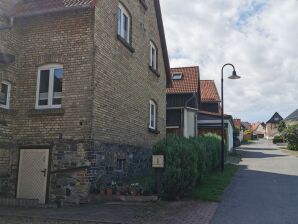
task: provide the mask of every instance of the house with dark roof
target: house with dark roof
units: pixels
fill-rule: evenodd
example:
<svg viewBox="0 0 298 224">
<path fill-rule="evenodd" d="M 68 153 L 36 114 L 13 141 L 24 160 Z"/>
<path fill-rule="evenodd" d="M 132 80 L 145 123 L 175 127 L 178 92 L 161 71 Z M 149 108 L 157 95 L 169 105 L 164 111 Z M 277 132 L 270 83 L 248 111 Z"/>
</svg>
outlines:
<svg viewBox="0 0 298 224">
<path fill-rule="evenodd" d="M 172 86 L 169 88 L 167 88 L 167 120 L 166 124 L 167 130 L 167 135 L 175 134 L 180 135 L 186 137 L 192 137 L 197 135 L 197 129 L 196 125 L 197 119 L 197 114 L 199 107 L 200 102 L 199 101 L 200 86 L 199 85 L 200 75 L 198 66 L 191 67 L 173 68 L 171 70 Z"/>
<path fill-rule="evenodd" d="M 294 125 L 298 124 L 298 109 L 296 110 L 284 119 L 285 123 L 288 125 Z"/>
<path fill-rule="evenodd" d="M 89 197 L 91 186 L 105 187 L 131 176 L 141 176 L 149 171 L 152 145 L 166 136 L 166 86 L 171 84 L 171 77 L 165 37 L 159 0 L 145 1 L 118 0 L 112 1 L 82 0 L 69 1 L 61 0 L 0 0 L 0 23 L 0 179 L 0 197 L 26 199 L 42 204 L 57 201 L 72 203 L 86 202 Z"/>
<path fill-rule="evenodd" d="M 279 113 L 277 112 L 275 112 L 273 116 L 266 122 L 266 129 L 265 136 L 267 139 L 271 139 L 275 136 L 279 134 L 278 127 L 279 124 L 283 119 Z"/>
</svg>

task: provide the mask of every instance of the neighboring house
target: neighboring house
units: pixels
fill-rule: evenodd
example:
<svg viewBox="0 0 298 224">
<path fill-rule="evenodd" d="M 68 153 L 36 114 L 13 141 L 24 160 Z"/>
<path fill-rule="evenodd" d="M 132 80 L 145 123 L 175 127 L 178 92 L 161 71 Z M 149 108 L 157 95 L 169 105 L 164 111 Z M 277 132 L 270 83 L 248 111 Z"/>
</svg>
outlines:
<svg viewBox="0 0 298 224">
<path fill-rule="evenodd" d="M 200 83 L 201 94 L 200 95 L 201 102 L 200 107 L 200 111 L 207 111 L 213 113 L 220 113 L 221 106 L 220 108 L 220 106 L 221 100 L 217 90 L 217 88 L 214 81 L 212 80 L 201 80 Z"/>
<path fill-rule="evenodd" d="M 196 125 L 198 108 L 199 102 L 199 81 L 200 77 L 199 70 L 199 66 L 193 67 L 171 68 L 172 80 L 172 87 L 167 89 L 167 135 L 175 134 L 186 137 L 192 137 L 197 135 L 197 129 Z"/>
<path fill-rule="evenodd" d="M 9 18 L 1 19 L 0 36 L 0 81 L 1 85 L 0 106 L 0 196 L 5 197 L 28 199 L 37 199 L 41 204 L 50 201 L 83 202 L 87 199 L 92 182 L 103 185 L 132 175 L 139 176 L 147 172 L 150 166 L 151 146 L 166 136 L 166 85 L 170 83 L 170 71 L 159 0 L 142 0 L 138 1 L 122 0 L 105 1 L 87 0 L 66 1 L 62 0 L 23 0 L 10 10 L 4 9 Z M 11 0 L 0 0 L 3 8 Z"/>
<path fill-rule="evenodd" d="M 241 126 L 243 130 L 244 135 L 243 136 L 243 141 L 245 141 L 252 140 L 253 138 L 252 125 L 248 122 L 241 122 Z"/>
<path fill-rule="evenodd" d="M 298 123 L 298 108 L 297 110 L 290 114 L 289 116 L 284 119 L 284 120 L 287 126 L 288 125 L 297 125 Z"/>
<path fill-rule="evenodd" d="M 255 122 L 257 123 L 252 123 L 252 128 L 253 134 L 259 138 L 263 138 L 265 137 L 266 129 L 266 124 L 263 122 Z"/>
<path fill-rule="evenodd" d="M 236 130 L 235 132 L 237 133 L 235 133 L 240 142 L 244 141 L 243 140 L 244 133 L 244 129 L 242 125 L 241 124 L 241 119 L 233 119 L 234 125 Z"/>
<path fill-rule="evenodd" d="M 221 109 L 220 105 L 221 101 L 215 84 L 213 80 L 200 80 L 200 109 L 198 117 L 198 133 L 199 135 L 207 133 L 213 133 L 221 135 L 221 113 L 220 109 Z M 232 116 L 228 115 L 224 115 L 225 131 L 224 135 L 226 140 L 227 140 L 229 152 L 233 149 L 233 139 L 235 128 Z"/>
<path fill-rule="evenodd" d="M 268 139 L 270 139 L 279 134 L 278 127 L 279 123 L 284 119 L 279 115 L 280 114 L 276 112 L 266 123 L 266 128 L 265 137 Z"/>
<path fill-rule="evenodd" d="M 199 113 L 198 120 L 198 134 L 201 135 L 209 133 L 213 133 L 218 135 L 221 136 L 221 114 L 217 113 L 208 112 L 204 111 L 200 111 Z M 227 142 L 228 150 L 230 153 L 234 147 L 234 136 L 235 128 L 232 116 L 230 115 L 224 115 L 224 120 L 225 130 L 224 134 L 226 142 Z"/>
</svg>

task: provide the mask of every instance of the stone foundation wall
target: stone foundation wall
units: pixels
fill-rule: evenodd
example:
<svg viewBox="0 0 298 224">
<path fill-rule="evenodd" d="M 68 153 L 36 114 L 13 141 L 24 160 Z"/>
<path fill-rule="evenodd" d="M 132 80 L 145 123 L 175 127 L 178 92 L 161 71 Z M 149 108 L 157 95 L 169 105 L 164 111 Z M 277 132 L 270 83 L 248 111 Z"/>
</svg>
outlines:
<svg viewBox="0 0 298 224">
<path fill-rule="evenodd" d="M 120 182 L 131 176 L 141 176 L 149 172 L 150 165 L 151 151 L 149 148 L 138 147 L 129 145 L 109 144 L 99 142 L 95 142 L 91 140 L 71 140 L 57 139 L 55 140 L 45 140 L 41 141 L 29 140 L 25 140 L 19 141 L 14 145 L 7 146 L 6 148 L 0 147 L 0 197 L 11 198 L 16 197 L 17 173 L 18 158 L 19 152 L 18 148 L 33 146 L 42 146 L 43 148 L 47 145 L 50 149 L 49 199 L 52 203 L 58 201 L 70 203 L 77 203 L 87 202 L 91 187 L 95 185 L 107 186 L 114 182 Z"/>
</svg>

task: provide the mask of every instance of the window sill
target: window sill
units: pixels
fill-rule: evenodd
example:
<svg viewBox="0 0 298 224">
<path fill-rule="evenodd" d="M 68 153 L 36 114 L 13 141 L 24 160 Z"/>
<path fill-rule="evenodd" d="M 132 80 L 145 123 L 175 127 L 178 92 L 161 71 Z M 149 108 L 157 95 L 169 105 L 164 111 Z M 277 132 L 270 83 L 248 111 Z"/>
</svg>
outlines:
<svg viewBox="0 0 298 224">
<path fill-rule="evenodd" d="M 149 68 L 153 74 L 154 73 L 157 77 L 160 77 L 160 75 L 157 70 L 153 68 L 149 65 Z"/>
<path fill-rule="evenodd" d="M 117 39 L 129 50 L 133 53 L 135 52 L 135 50 L 131 45 L 131 44 L 127 42 L 127 41 L 118 34 L 117 35 Z"/>
<path fill-rule="evenodd" d="M 13 115 L 16 114 L 16 111 L 14 110 L 2 107 L 0 107 L 0 113 L 5 114 Z"/>
<path fill-rule="evenodd" d="M 32 116 L 59 116 L 64 115 L 65 112 L 64 109 L 60 108 L 51 108 L 47 109 L 35 109 L 29 110 L 29 115 Z"/>
<path fill-rule="evenodd" d="M 149 132 L 155 134 L 161 134 L 159 133 L 161 132 L 156 129 L 148 128 Z"/>
</svg>

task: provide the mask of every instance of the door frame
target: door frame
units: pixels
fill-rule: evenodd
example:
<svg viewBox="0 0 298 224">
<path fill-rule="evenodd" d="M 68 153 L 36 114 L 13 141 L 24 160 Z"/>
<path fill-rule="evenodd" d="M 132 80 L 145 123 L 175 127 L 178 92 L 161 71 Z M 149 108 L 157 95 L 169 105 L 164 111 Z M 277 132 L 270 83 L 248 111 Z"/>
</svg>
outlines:
<svg viewBox="0 0 298 224">
<path fill-rule="evenodd" d="M 50 178 L 51 173 L 50 170 L 52 162 L 52 152 L 53 146 L 51 145 L 25 145 L 23 146 L 18 146 L 18 159 L 16 181 L 15 198 L 17 198 L 18 194 L 19 175 L 19 168 L 21 156 L 20 155 L 21 150 L 28 150 L 33 149 L 48 150 L 49 152 L 48 160 L 47 176 L 46 185 L 45 204 L 48 204 L 49 202 L 49 196 Z"/>
</svg>

